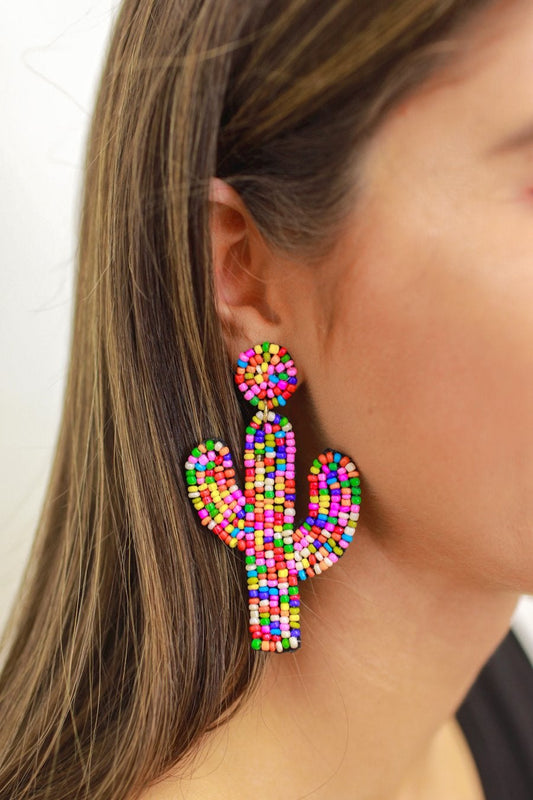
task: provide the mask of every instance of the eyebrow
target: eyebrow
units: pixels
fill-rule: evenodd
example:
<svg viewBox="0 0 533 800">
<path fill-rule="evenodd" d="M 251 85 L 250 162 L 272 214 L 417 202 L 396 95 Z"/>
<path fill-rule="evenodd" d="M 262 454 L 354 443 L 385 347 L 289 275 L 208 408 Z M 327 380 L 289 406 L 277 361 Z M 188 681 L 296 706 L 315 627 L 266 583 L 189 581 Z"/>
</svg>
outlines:
<svg viewBox="0 0 533 800">
<path fill-rule="evenodd" d="M 488 157 L 516 151 L 524 148 L 533 144 L 533 121 L 530 121 L 523 127 L 507 136 L 490 147 L 487 152 Z"/>
</svg>

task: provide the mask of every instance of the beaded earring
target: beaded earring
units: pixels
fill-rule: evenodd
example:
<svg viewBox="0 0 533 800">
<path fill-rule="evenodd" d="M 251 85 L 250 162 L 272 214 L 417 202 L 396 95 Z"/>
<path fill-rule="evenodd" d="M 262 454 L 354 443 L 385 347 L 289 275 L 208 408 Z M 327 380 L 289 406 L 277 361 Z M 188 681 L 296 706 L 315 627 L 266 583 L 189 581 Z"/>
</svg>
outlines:
<svg viewBox="0 0 533 800">
<path fill-rule="evenodd" d="M 203 525 L 210 529 L 226 544 L 244 552 L 249 601 L 249 627 L 252 649 L 279 652 L 298 649 L 300 645 L 300 598 L 298 582 L 322 573 L 341 557 L 352 540 L 359 516 L 361 494 L 359 473 L 351 458 L 334 450 L 327 449 L 314 460 L 308 475 L 310 493 L 307 518 L 299 526 L 295 526 L 295 438 L 290 421 L 279 412 L 296 389 L 298 372 L 286 348 L 265 341 L 241 353 L 237 363 L 235 382 L 256 411 L 246 429 L 244 457 L 245 478 L 244 492 L 237 485 L 231 452 L 222 441 L 211 439 L 203 442 L 193 449 L 184 465 L 189 497 Z"/>
</svg>

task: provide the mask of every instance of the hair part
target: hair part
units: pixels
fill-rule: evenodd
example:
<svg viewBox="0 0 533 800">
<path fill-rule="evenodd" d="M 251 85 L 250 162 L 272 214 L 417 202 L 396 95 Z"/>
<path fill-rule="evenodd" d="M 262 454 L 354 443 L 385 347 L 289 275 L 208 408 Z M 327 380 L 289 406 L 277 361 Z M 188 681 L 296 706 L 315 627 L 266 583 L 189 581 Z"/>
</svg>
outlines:
<svg viewBox="0 0 533 800">
<path fill-rule="evenodd" d="M 263 236 L 273 247 L 312 255 L 327 247 L 357 193 L 357 164 L 366 142 L 399 98 L 421 84 L 449 53 L 446 36 L 487 0 L 285 0 L 179 0 L 125 0 L 116 19 L 103 71 L 87 145 L 70 363 L 55 459 L 33 550 L 4 644 L 5 657 L 0 683 L 0 794 L 19 800 L 131 798 L 176 763 L 184 770 L 206 734 L 236 710 L 258 683 L 266 657 L 249 646 L 246 585 L 240 557 L 199 526 L 187 496 L 182 464 L 195 443 L 222 434 L 236 457 L 241 453 L 243 417 L 214 304 L 207 184 L 217 174 L 240 193 Z"/>
</svg>

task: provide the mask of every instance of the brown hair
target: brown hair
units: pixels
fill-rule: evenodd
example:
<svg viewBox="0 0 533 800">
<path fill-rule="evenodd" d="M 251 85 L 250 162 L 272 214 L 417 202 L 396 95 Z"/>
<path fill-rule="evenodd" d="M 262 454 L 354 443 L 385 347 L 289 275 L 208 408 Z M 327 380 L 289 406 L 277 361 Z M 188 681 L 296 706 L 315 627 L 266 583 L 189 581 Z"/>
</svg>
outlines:
<svg viewBox="0 0 533 800">
<path fill-rule="evenodd" d="M 79 261 L 70 366 L 56 454 L 36 541 L 5 641 L 5 661 L 0 682 L 0 795 L 4 798 L 125 798 L 195 751 L 203 735 L 233 711 L 257 682 L 265 657 L 249 648 L 244 574 L 239 556 L 198 525 L 187 498 L 182 465 L 191 447 L 211 435 L 223 435 L 235 455 L 240 453 L 242 418 L 215 308 L 209 233 L 208 182 L 214 174 L 227 180 L 241 195 L 264 237 L 275 247 L 309 253 L 325 245 L 352 201 L 354 170 L 364 143 L 398 98 L 421 83 L 448 51 L 438 43 L 480 3 L 464 0 L 125 0 L 115 23 L 89 135 L 79 241 Z"/>
</svg>

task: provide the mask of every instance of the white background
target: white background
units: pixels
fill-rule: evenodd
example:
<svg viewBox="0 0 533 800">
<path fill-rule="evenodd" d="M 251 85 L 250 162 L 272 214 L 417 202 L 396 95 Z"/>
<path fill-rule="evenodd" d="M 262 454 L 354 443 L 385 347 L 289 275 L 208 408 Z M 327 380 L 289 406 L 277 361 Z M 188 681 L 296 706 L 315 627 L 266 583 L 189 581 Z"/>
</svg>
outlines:
<svg viewBox="0 0 533 800">
<path fill-rule="evenodd" d="M 4 622 L 30 546 L 49 471 L 58 424 L 66 368 L 76 243 L 75 238 L 84 143 L 96 86 L 111 25 L 118 5 L 107 0 L 54 0 L 53 4 L 38 0 L 3 1 L 0 40 L 0 235 L 2 260 L 0 271 L 0 628 Z M 512 623 L 533 659 L 533 599 L 523 598 Z"/>
<path fill-rule="evenodd" d="M 0 627 L 4 620 L 31 542 L 48 475 L 58 424 L 67 359 L 78 203 L 85 138 L 104 51 L 117 5 L 109 0 L 55 0 L 51 3 L 34 0 L 2 1 L 0 43 L 0 539 Z"/>
</svg>

